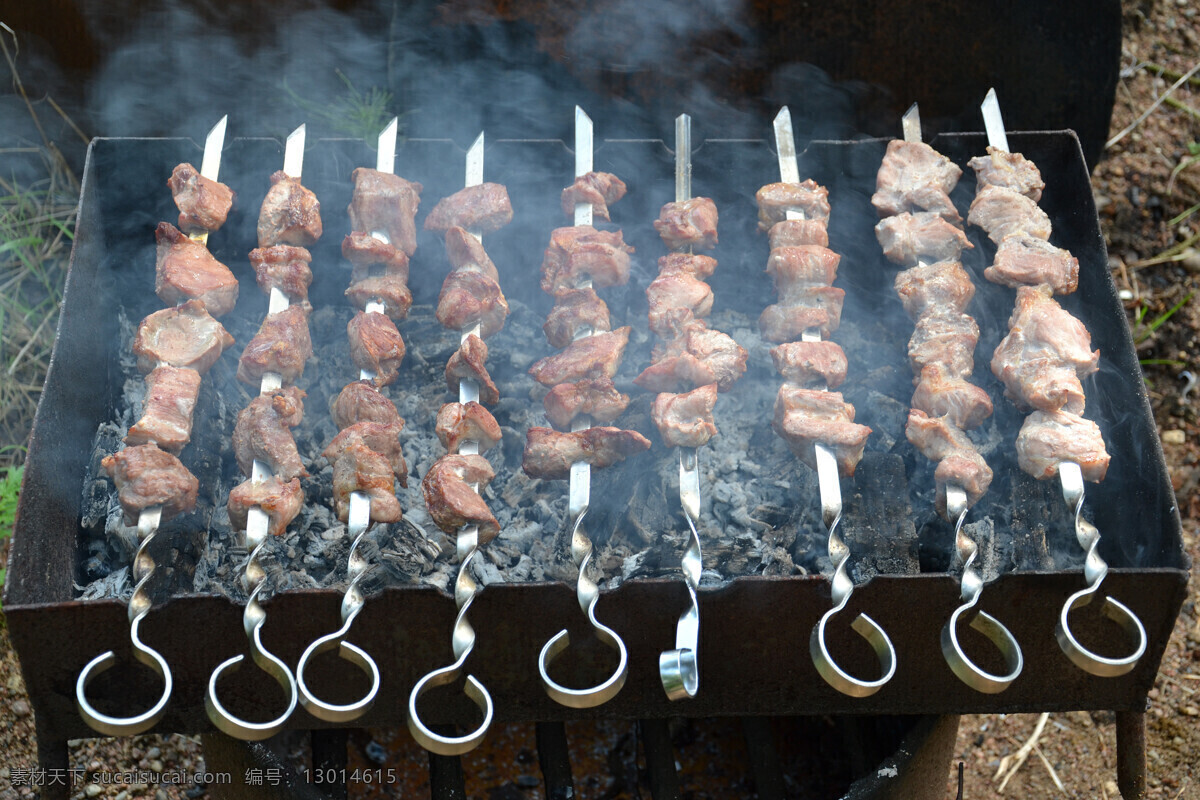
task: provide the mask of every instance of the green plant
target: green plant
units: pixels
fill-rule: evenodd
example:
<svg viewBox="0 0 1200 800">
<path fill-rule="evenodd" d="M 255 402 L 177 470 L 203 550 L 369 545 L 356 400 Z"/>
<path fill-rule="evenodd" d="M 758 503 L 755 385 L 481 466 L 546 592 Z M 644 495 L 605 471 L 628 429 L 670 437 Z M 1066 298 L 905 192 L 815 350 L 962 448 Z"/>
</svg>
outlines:
<svg viewBox="0 0 1200 800">
<path fill-rule="evenodd" d="M 393 99 L 391 93 L 378 87 L 373 87 L 364 92 L 359 91 L 344 73 L 336 69 L 336 75 L 346 87 L 346 93 L 328 102 L 321 102 L 304 98 L 289 86 L 285 77 L 283 87 L 290 100 L 299 108 L 315 118 L 322 121 L 334 131 L 350 135 L 371 143 L 394 113 L 389 110 Z"/>
<path fill-rule="evenodd" d="M 1141 306 L 1135 314 L 1134 333 L 1135 344 L 1139 344 L 1150 338 L 1154 332 L 1178 312 L 1194 296 L 1194 291 L 1188 293 L 1178 302 L 1168 310 L 1148 323 L 1144 322 L 1149 309 L 1145 306 Z"/>
<path fill-rule="evenodd" d="M 0 545 L 12 535 L 16 512 L 17 502 L 24 471 L 24 465 L 7 467 L 3 478 L 0 478 Z M 0 562 L 0 587 L 3 587 L 6 575 L 4 564 Z"/>
</svg>

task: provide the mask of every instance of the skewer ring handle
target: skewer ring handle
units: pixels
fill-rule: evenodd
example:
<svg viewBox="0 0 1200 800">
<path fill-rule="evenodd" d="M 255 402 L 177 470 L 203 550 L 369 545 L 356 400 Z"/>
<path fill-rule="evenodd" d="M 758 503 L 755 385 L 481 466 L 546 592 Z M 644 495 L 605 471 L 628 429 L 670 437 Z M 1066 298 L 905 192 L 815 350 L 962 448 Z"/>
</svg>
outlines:
<svg viewBox="0 0 1200 800">
<path fill-rule="evenodd" d="M 306 649 L 298 662 L 296 670 L 296 680 L 301 703 L 308 712 L 319 719 L 334 723 L 348 722 L 359 718 L 373 706 L 381 684 L 380 672 L 376 663 L 362 648 L 344 640 L 357 614 L 349 617 L 340 630 L 314 640 Z M 306 684 L 305 673 L 312 657 L 337 647 L 339 657 L 359 667 L 370 681 L 370 688 L 362 698 L 349 704 L 333 704 L 325 702 L 316 697 Z"/>
<path fill-rule="evenodd" d="M 494 714 L 493 700 L 486 689 L 473 675 L 467 675 L 463 692 L 473 701 L 483 714 L 483 720 L 478 727 L 463 736 L 451 737 L 439 734 L 430 729 L 420 718 L 417 707 L 418 700 L 430 689 L 453 682 L 461 672 L 464 657 L 454 664 L 427 674 L 414 686 L 409 698 L 407 717 L 407 725 L 411 734 L 418 744 L 428 751 L 443 756 L 459 756 L 471 751 L 481 743 L 491 725 Z"/>
<path fill-rule="evenodd" d="M 88 663 L 80 673 L 76 682 L 76 705 L 81 716 L 90 727 L 99 733 L 110 736 L 131 736 L 143 733 L 156 725 L 164 714 L 173 689 L 173 676 L 167 663 L 161 654 L 141 642 L 138 633 L 141 617 L 136 617 L 131 624 L 131 641 L 136 659 L 150 668 L 163 680 L 163 691 L 155 704 L 143 713 L 129 717 L 117 717 L 104 714 L 95 709 L 87 698 L 86 690 L 93 679 L 116 664 L 116 652 L 110 651 L 98 656 Z"/>
<path fill-rule="evenodd" d="M 691 649 L 675 649 L 659 653 L 659 673 L 662 685 L 669 700 L 673 701 L 694 698 L 698 692 L 699 682 L 698 662 L 696 652 Z"/>
<path fill-rule="evenodd" d="M 859 698 L 871 696 L 892 679 L 896 668 L 896 654 L 892 642 L 882 627 L 866 614 L 860 614 L 850 626 L 870 644 L 878 658 L 882 675 L 874 681 L 867 681 L 854 677 L 840 667 L 829 652 L 826 642 L 826 630 L 829 620 L 844 608 L 844 602 L 826 612 L 812 631 L 810 638 L 810 655 L 819 674 L 831 686 L 846 695 Z"/>
<path fill-rule="evenodd" d="M 1069 597 L 1062 607 L 1056 626 L 1055 634 L 1059 645 L 1066 656 L 1078 667 L 1088 673 L 1100 677 L 1116 677 L 1131 672 L 1145 652 L 1147 644 L 1147 634 L 1141 621 L 1128 607 L 1111 597 L 1105 597 L 1103 613 L 1119 625 L 1136 644 L 1134 652 L 1122 658 L 1110 658 L 1094 653 L 1079 642 L 1071 630 L 1069 620 L 1070 612 L 1089 603 L 1096 595 L 1096 586 L 1080 590 Z"/>
<path fill-rule="evenodd" d="M 279 717 L 266 722 L 256 723 L 238 718 L 221 704 L 217 691 L 218 682 L 224 671 L 236 672 L 246 657 L 240 654 L 224 661 L 211 674 L 208 684 L 205 701 L 207 715 L 214 726 L 229 736 L 244 741 L 260 741 L 271 737 L 280 731 L 294 712 L 298 701 L 298 690 L 295 678 L 284 662 L 263 648 L 261 641 L 261 626 L 253 629 L 251 642 L 254 661 L 265 672 L 275 679 L 288 696 L 288 703 L 285 710 Z"/>
<path fill-rule="evenodd" d="M 982 693 L 995 694 L 1006 690 L 1021 673 L 1023 668 L 1023 653 L 1013 634 L 997 619 L 984 611 L 979 611 L 970 622 L 970 627 L 981 633 L 993 643 L 1004 658 L 1007 674 L 997 675 L 983 670 L 967 655 L 958 638 L 958 626 L 963 616 L 975 606 L 973 602 L 958 607 L 943 628 L 941 635 L 941 645 L 944 658 L 954 674 L 968 686 Z"/>
<path fill-rule="evenodd" d="M 616 669 L 605 681 L 593 687 L 581 689 L 572 689 L 555 682 L 549 675 L 550 666 L 570 645 L 570 634 L 565 628 L 545 643 L 539 655 L 538 666 L 541 679 L 546 692 L 554 700 L 560 704 L 572 708 L 586 709 L 599 706 L 616 696 L 624 686 L 627 676 L 628 656 L 624 642 L 610 629 L 595 620 L 594 614 L 591 610 L 589 614 L 599 640 L 617 652 L 618 662 Z"/>
</svg>

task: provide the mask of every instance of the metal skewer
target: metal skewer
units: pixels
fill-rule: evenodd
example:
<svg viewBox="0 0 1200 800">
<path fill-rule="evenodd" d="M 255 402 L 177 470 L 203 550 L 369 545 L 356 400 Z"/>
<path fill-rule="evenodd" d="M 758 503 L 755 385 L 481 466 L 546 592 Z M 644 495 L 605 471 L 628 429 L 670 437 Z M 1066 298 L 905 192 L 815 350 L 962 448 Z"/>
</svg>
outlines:
<svg viewBox="0 0 1200 800">
<path fill-rule="evenodd" d="M 834 570 L 831 582 L 832 608 L 823 615 L 810 635 L 810 654 L 817 671 L 827 683 L 844 694 L 855 697 L 866 697 L 875 693 L 893 677 L 897 665 L 894 646 L 884 630 L 868 615 L 861 612 L 850 626 L 871 645 L 879 661 L 881 677 L 871 682 L 851 675 L 838 665 L 829 651 L 826 640 L 828 622 L 846 607 L 855 586 L 848 569 L 850 550 L 838 533 L 843 507 L 837 461 L 833 450 L 821 443 L 814 443 L 823 521 L 828 533 L 828 554 Z M 790 111 L 785 105 L 773 121 L 781 179 L 785 183 L 800 183 Z M 802 342 L 818 342 L 822 340 L 820 329 L 814 328 L 803 331 Z M 789 209 L 786 213 L 787 219 L 804 219 L 801 210 Z"/>
<path fill-rule="evenodd" d="M 239 718 L 226 709 L 218 698 L 217 685 L 224 671 L 233 672 L 240 668 L 245 656 L 240 653 L 221 663 L 210 675 L 206 695 L 206 711 L 211 722 L 221 731 L 232 737 L 251 742 L 269 738 L 281 730 L 294 711 L 298 701 L 298 687 L 292 672 L 282 660 L 264 648 L 261 639 L 261 632 L 266 620 L 266 612 L 259 600 L 267 575 L 260 561 L 261 552 L 269 536 L 269 516 L 259 505 L 248 510 L 244 544 L 249 552 L 242 579 L 243 586 L 249 594 L 243 617 L 243 627 L 249 640 L 253 660 L 261 669 L 277 681 L 288 697 L 288 703 L 284 712 L 273 720 L 257 723 Z M 288 136 L 285 147 L 284 172 L 290 177 L 298 180 L 302 174 L 306 126 L 301 125 Z M 289 306 L 289 298 L 277 288 L 272 287 L 267 315 L 285 311 Z M 263 374 L 260 385 L 260 396 L 282 387 L 282 375 L 269 372 Z M 273 475 L 267 463 L 254 459 L 251 480 L 258 484 Z"/>
<path fill-rule="evenodd" d="M 466 616 L 480 588 L 471 574 L 471 564 L 479 550 L 478 525 L 466 525 L 459 530 L 456 539 L 456 549 L 460 564 L 454 585 L 455 599 L 458 610 L 452 633 L 452 651 L 456 659 L 451 665 L 428 673 L 417 682 L 409 696 L 407 724 L 414 739 L 428 751 L 444 756 L 457 756 L 471 751 L 481 743 L 490 727 L 494 714 L 493 700 L 487 690 L 474 675 L 467 674 L 463 691 L 476 705 L 483 714 L 482 722 L 472 731 L 457 737 L 444 736 L 435 732 L 422 721 L 416 704 L 429 689 L 455 682 L 460 674 L 475 645 L 476 635 Z M 465 187 L 483 184 L 485 138 L 482 131 L 466 154 Z M 461 379 L 459 385 L 459 402 L 463 404 L 479 401 L 479 384 L 473 379 Z M 479 454 L 479 441 L 468 440 L 460 443 L 458 454 Z M 470 336 L 479 336 L 481 330 L 479 322 L 461 332 L 460 345 Z M 469 230 L 470 235 L 481 241 L 483 236 L 476 230 Z M 477 484 L 471 487 L 478 493 L 479 488 Z"/>
<path fill-rule="evenodd" d="M 95 709 L 87 698 L 86 691 L 90 681 L 116 664 L 115 651 L 109 651 L 96 657 L 85 666 L 76 680 L 76 705 L 85 722 L 99 733 L 114 736 L 130 736 L 142 733 L 154 726 L 162 718 L 173 689 L 173 676 L 167 663 L 160 653 L 144 644 L 140 638 L 140 623 L 153 607 L 147 586 L 157 566 L 149 550 L 161 521 L 162 505 L 155 505 L 141 511 L 137 523 L 139 544 L 132 563 L 132 573 L 136 584 L 129 603 L 130 636 L 135 658 L 155 672 L 164 684 L 162 693 L 156 703 L 145 712 L 129 717 L 116 717 L 104 714 Z M 201 170 L 201 176 L 216 181 L 218 177 L 228 118 L 226 114 L 215 124 L 206 137 Z M 193 240 L 207 244 L 208 231 L 190 235 Z"/>
<path fill-rule="evenodd" d="M 373 706 L 381 684 L 380 672 L 376 663 L 364 650 L 346 640 L 353 623 L 365 605 L 365 597 L 361 585 L 373 569 L 361 552 L 362 541 L 371 526 L 369 496 L 360 490 L 350 493 L 347 532 L 352 541 L 347 560 L 347 576 L 349 580 L 340 608 L 342 627 L 336 631 L 310 642 L 297 664 L 296 677 L 301 703 L 308 712 L 320 719 L 331 722 L 348 722 L 359 718 Z M 331 704 L 316 697 L 306 683 L 305 672 L 312 657 L 337 647 L 339 657 L 356 665 L 366 674 L 370 682 L 369 690 L 358 700 L 345 704 Z M 378 136 L 376 171 L 394 174 L 398 119 L 394 117 Z M 366 312 L 385 313 L 384 303 L 376 298 L 365 305 Z M 389 236 L 382 231 L 371 231 L 372 237 L 389 244 Z M 371 370 L 361 369 L 360 380 L 375 378 Z"/>
<path fill-rule="evenodd" d="M 590 465 L 587 461 L 571 464 L 568 511 L 572 519 L 571 555 L 579 570 L 576 588 L 577 599 L 600 641 L 618 653 L 617 668 L 606 680 L 595 686 L 583 689 L 571 689 L 555 682 L 549 675 L 549 667 L 570 645 L 569 631 L 565 628 L 544 644 L 539 656 L 539 673 L 547 694 L 558 703 L 573 708 L 592 708 L 607 702 L 623 688 L 627 675 L 627 651 L 624 643 L 614 631 L 598 622 L 594 612 L 599 599 L 599 587 L 587 574 L 594 548 L 582 525 L 590 504 Z M 586 175 L 593 170 L 593 123 L 581 107 L 575 106 L 575 177 Z M 574 222 L 576 226 L 593 224 L 593 209 L 591 203 L 576 203 L 574 210 Z M 582 416 L 572 422 L 572 433 L 591 428 L 591 418 Z M 577 333 L 576 340 L 592 335 L 594 331 L 585 329 Z M 580 288 L 589 288 L 592 281 L 586 280 Z"/>
<path fill-rule="evenodd" d="M 1081 467 L 1077 462 L 1063 461 L 1057 466 L 1063 498 L 1074 515 L 1076 540 L 1085 552 L 1084 574 L 1087 586 L 1069 597 L 1062 607 L 1056 625 L 1056 639 L 1064 654 L 1080 669 L 1100 677 L 1115 677 L 1131 672 L 1144 653 L 1147 645 L 1147 634 L 1141 621 L 1129 608 L 1106 594 L 1103 613 L 1120 626 L 1135 643 L 1134 652 L 1122 658 L 1104 657 L 1088 649 L 1074 635 L 1070 627 L 1069 616 L 1071 611 L 1088 604 L 1099 595 L 1100 586 L 1108 571 L 1108 565 L 1098 554 L 1099 530 L 1081 515 L 1085 493 Z M 997 96 L 993 87 L 988 92 L 981 106 L 989 144 L 994 148 L 1010 152 Z"/>
</svg>

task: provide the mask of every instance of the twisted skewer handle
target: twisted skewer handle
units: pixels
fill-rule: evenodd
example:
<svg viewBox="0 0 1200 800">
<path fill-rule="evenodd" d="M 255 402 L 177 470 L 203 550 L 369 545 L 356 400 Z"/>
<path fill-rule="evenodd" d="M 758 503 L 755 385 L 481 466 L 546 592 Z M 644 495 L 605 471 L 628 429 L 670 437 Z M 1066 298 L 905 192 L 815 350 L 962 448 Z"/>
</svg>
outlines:
<svg viewBox="0 0 1200 800">
<path fill-rule="evenodd" d="M 668 698 L 673 701 L 695 697 L 699 687 L 698 644 L 700 621 L 697 591 L 702 571 L 701 546 L 697 527 L 700 510 L 700 498 L 698 448 L 679 448 L 680 480 L 680 499 L 689 526 L 690 536 L 681 561 L 681 569 L 689 595 L 689 606 L 678 619 L 674 649 L 660 653 L 659 662 L 660 679 Z"/>
</svg>

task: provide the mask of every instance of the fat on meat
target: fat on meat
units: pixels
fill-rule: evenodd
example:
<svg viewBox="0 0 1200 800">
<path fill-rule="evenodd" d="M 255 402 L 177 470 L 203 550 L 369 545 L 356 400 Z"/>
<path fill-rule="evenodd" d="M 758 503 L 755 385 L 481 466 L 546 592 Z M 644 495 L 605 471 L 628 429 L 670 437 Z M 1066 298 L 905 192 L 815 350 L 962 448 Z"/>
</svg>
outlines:
<svg viewBox="0 0 1200 800">
<path fill-rule="evenodd" d="M 234 530 L 245 530 L 250 509 L 257 506 L 268 515 L 268 533 L 273 536 L 282 535 L 301 510 L 304 502 L 304 495 L 299 478 L 282 481 L 275 475 L 258 482 L 249 479 L 230 489 L 227 505 L 230 523 Z"/>
<path fill-rule="evenodd" d="M 917 319 L 907 350 L 913 372 L 918 375 L 927 365 L 938 364 L 944 367 L 949 374 L 966 377 L 972 373 L 974 366 L 974 351 L 979 339 L 980 333 L 978 325 L 971 316 L 948 308 L 931 308 Z"/>
<path fill-rule="evenodd" d="M 994 243 L 1001 244 L 1005 238 L 1018 233 L 1045 240 L 1049 239 L 1052 229 L 1048 215 L 1031 199 L 1013 190 L 999 186 L 985 185 L 979 189 L 968 211 L 968 222 L 983 229 Z"/>
<path fill-rule="evenodd" d="M 633 248 L 625 244 L 621 231 L 599 231 L 591 226 L 571 226 L 552 230 L 550 243 L 544 252 L 541 285 L 543 291 L 552 295 L 563 289 L 577 288 L 587 279 L 597 288 L 606 288 L 628 283 Z"/>
<path fill-rule="evenodd" d="M 822 385 L 829 389 L 835 389 L 844 382 L 848 368 L 848 361 L 845 352 L 835 341 L 796 341 L 781 344 L 771 349 L 770 354 L 775 368 L 786 382 L 809 388 L 818 388 Z"/>
<path fill-rule="evenodd" d="M 220 356 L 223 351 L 234 343 L 233 337 L 209 313 L 202 302 L 191 300 L 181 305 L 152 313 L 140 322 L 132 347 L 140 370 L 146 374 L 161 364 L 190 368 L 201 374 L 205 373 Z"/>
<path fill-rule="evenodd" d="M 923 368 L 911 400 L 911 407 L 919 409 L 934 417 L 944 417 L 956 427 L 965 430 L 971 430 L 982 424 L 993 413 L 993 404 L 987 392 L 967 381 L 963 376 L 955 374 L 942 363 L 930 363 Z"/>
<path fill-rule="evenodd" d="M 555 304 L 543 326 L 543 331 L 550 345 L 557 348 L 566 348 L 583 331 L 602 332 L 611 331 L 611 322 L 607 306 L 592 287 L 560 290 L 555 294 Z"/>
<path fill-rule="evenodd" d="M 634 379 L 634 383 L 647 391 L 660 392 L 672 392 L 681 389 L 686 390 L 713 383 L 717 383 L 719 391 L 727 392 L 745 372 L 748 353 L 730 336 L 722 332 L 710 329 L 700 319 L 685 325 L 675 338 L 655 347 L 652 356 L 653 363 Z"/>
<path fill-rule="evenodd" d="M 967 493 L 969 505 L 974 505 L 987 492 L 993 477 L 992 471 L 966 434 L 943 417 L 933 417 L 914 407 L 910 411 L 906 428 L 906 437 L 925 457 L 937 463 L 934 476 L 937 486 L 936 506 L 941 513 L 946 514 L 946 485 L 957 485 Z"/>
<path fill-rule="evenodd" d="M 711 287 L 703 281 L 685 272 L 670 272 L 657 276 L 645 290 L 649 306 L 649 327 L 656 334 L 663 337 L 673 336 L 680 326 L 692 320 L 707 317 L 711 311 L 714 297 Z"/>
<path fill-rule="evenodd" d="M 828 200 L 828 189 L 809 179 L 799 183 L 780 182 L 764 185 L 755 193 L 758 210 L 759 230 L 767 232 L 777 223 L 785 221 L 789 210 L 798 211 L 806 220 L 827 221 L 830 214 L 830 206 Z"/>
<path fill-rule="evenodd" d="M 773 250 L 780 247 L 801 246 L 813 246 L 828 247 L 829 242 L 827 229 L 828 219 L 784 219 L 773 224 L 768 231 L 769 248 Z"/>
<path fill-rule="evenodd" d="M 1021 154 L 998 149 L 989 145 L 987 149 L 987 155 L 974 157 L 968 162 L 968 166 L 973 169 L 979 186 L 990 185 L 1004 187 L 1024 195 L 1036 203 L 1040 201 L 1045 184 L 1036 165 Z"/>
<path fill-rule="evenodd" d="M 963 173 L 957 165 L 925 143 L 891 140 L 877 174 L 876 191 L 871 200 L 881 217 L 910 212 L 936 212 L 952 223 L 958 223 L 961 218 L 949 196 Z"/>
<path fill-rule="evenodd" d="M 480 402 L 490 406 L 499 402 L 499 392 L 486 367 L 488 348 L 485 342 L 479 337 L 472 334 L 462 341 L 459 348 L 450 358 L 445 369 L 445 377 L 449 391 L 458 392 L 461 380 L 472 380 L 478 385 Z"/>
<path fill-rule="evenodd" d="M 353 232 L 344 237 L 341 247 L 342 255 L 352 266 L 351 283 L 367 279 L 373 274 L 380 274 L 407 282 L 410 274 L 410 259 L 406 252 L 365 232 Z"/>
<path fill-rule="evenodd" d="M 287 245 L 276 245 L 265 248 L 256 248 L 249 253 L 249 259 L 255 272 L 256 282 L 262 292 L 269 295 L 272 289 L 278 289 L 293 303 L 301 305 L 308 302 L 308 291 L 313 278 L 310 265 L 312 256 L 306 248 Z"/>
<path fill-rule="evenodd" d="M 784 382 L 777 393 L 772 424 L 774 430 L 803 462 L 816 470 L 815 445 L 822 444 L 833 450 L 841 477 L 852 476 L 862 456 L 871 428 L 854 422 L 855 410 L 853 406 L 844 402 L 841 393 L 808 389 Z"/>
<path fill-rule="evenodd" d="M 908 315 L 915 320 L 933 311 L 945 313 L 964 313 L 973 298 L 977 288 L 959 261 L 944 261 L 909 268 L 897 274 L 893 285 Z"/>
<path fill-rule="evenodd" d="M 1040 480 L 1056 477 L 1062 462 L 1073 462 L 1080 465 L 1084 480 L 1097 483 L 1104 479 L 1110 460 L 1099 426 L 1093 421 L 1067 411 L 1046 411 L 1036 410 L 1027 416 L 1017 436 L 1016 445 L 1019 466 L 1026 473 Z"/>
<path fill-rule="evenodd" d="M 889 261 L 910 267 L 917 266 L 919 262 L 958 261 L 963 250 L 973 248 L 964 231 L 958 226 L 949 222 L 936 212 L 905 212 L 882 219 L 875 227 L 876 238 Z"/>
<path fill-rule="evenodd" d="M 390 465 L 401 486 L 407 487 L 408 469 L 399 439 L 399 435 L 404 426 L 404 422 L 395 422 L 387 424 L 366 421 L 353 424 L 341 430 L 321 454 L 331 464 L 335 463 L 345 449 L 356 443 L 361 443 L 386 459 Z"/>
<path fill-rule="evenodd" d="M 200 374 L 192 369 L 161 365 L 145 376 L 146 392 L 142 416 L 129 430 L 125 440 L 128 445 L 155 443 L 162 449 L 177 454 L 190 440 L 194 410 L 198 397 L 201 380 Z"/>
<path fill-rule="evenodd" d="M 436 318 L 445 327 L 452 330 L 463 330 L 479 323 L 481 337 L 486 339 L 501 330 L 509 312 L 509 306 L 498 282 L 493 278 L 480 272 L 456 268 L 448 274 L 443 283 L 436 311 Z"/>
<path fill-rule="evenodd" d="M 355 492 L 362 492 L 368 496 L 370 519 L 375 522 L 398 522 L 402 517 L 402 508 L 395 494 L 393 467 L 386 457 L 360 442 L 353 442 L 343 449 L 333 464 L 332 482 L 335 508 L 340 521 L 348 522 L 351 496 Z"/>
<path fill-rule="evenodd" d="M 228 267 L 216 259 L 204 244 L 193 240 L 168 223 L 160 221 L 156 230 L 156 271 L 155 290 L 158 297 L 166 304 L 173 305 L 194 299 L 204 303 L 210 314 L 218 318 L 233 309 L 238 296 L 238 281 Z"/>
<path fill-rule="evenodd" d="M 998 247 L 993 264 L 984 270 L 984 277 L 989 281 L 1014 288 L 1021 286 L 1049 285 L 1055 294 L 1071 294 L 1078 288 L 1079 262 L 1069 251 L 1055 246 L 1043 239 L 1023 233 L 1016 233 L 1005 237 Z"/>
</svg>

